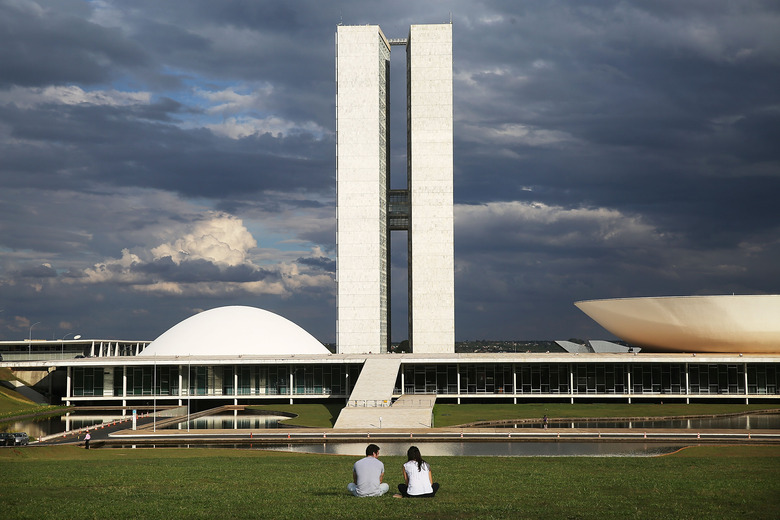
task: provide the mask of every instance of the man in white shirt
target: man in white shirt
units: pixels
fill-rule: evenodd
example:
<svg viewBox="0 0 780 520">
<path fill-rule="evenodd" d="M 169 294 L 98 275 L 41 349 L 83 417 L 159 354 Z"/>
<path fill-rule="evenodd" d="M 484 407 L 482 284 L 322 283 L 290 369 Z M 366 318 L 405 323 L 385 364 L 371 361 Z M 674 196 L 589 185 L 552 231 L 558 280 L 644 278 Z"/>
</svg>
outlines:
<svg viewBox="0 0 780 520">
<path fill-rule="evenodd" d="M 380 496 L 386 493 L 389 489 L 389 484 L 383 483 L 384 469 L 384 464 L 378 460 L 379 447 L 374 444 L 369 444 L 366 449 L 366 456 L 355 463 L 353 467 L 353 482 L 349 483 L 347 487 L 350 492 L 355 496 L 361 497 L 368 496 Z"/>
</svg>

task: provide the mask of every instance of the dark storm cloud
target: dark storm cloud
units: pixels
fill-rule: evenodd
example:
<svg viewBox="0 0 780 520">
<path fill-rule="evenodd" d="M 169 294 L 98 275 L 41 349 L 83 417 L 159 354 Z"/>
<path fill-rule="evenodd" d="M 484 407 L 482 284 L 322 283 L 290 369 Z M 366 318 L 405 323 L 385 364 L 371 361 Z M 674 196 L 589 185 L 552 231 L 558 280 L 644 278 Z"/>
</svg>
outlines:
<svg viewBox="0 0 780 520">
<path fill-rule="evenodd" d="M 305 265 L 324 271 L 331 273 L 335 273 L 336 264 L 335 261 L 326 257 L 306 258 L 298 258 L 296 262 L 300 264 Z"/>
<path fill-rule="evenodd" d="M 231 266 L 221 266 L 207 260 L 202 259 L 186 260 L 176 264 L 170 257 L 163 257 L 147 263 L 133 265 L 132 271 L 151 276 L 157 281 L 167 281 L 181 283 L 212 282 L 250 282 L 264 280 L 270 278 L 278 277 L 278 274 L 247 265 Z"/>
<path fill-rule="evenodd" d="M 0 334 L 27 335 L 9 317 L 21 316 L 57 338 L 56 323 L 82 320 L 62 310 L 79 308 L 84 327 L 111 336 L 151 338 L 197 310 L 227 304 L 256 305 L 286 315 L 325 341 L 331 341 L 335 316 L 332 281 L 273 294 L 218 290 L 214 287 L 332 276 L 334 248 L 335 126 L 334 35 L 337 24 L 380 24 L 387 37 L 405 37 L 410 23 L 441 23 L 453 18 L 455 91 L 456 309 L 457 338 L 506 338 L 601 337 L 605 333 L 571 304 L 578 299 L 647 295 L 780 292 L 780 212 L 776 201 L 780 186 L 780 7 L 775 2 L 714 0 L 683 2 L 562 1 L 342 2 L 169 1 L 97 2 L 0 0 L 0 293 L 9 298 L 0 317 Z M 237 248 L 257 257 L 247 266 L 229 267 L 207 258 L 174 261 L 148 253 L 161 244 L 173 244 L 189 223 L 208 221 L 214 209 L 241 219 L 260 246 Z M 391 97 L 393 180 L 401 183 L 406 162 L 404 61 L 394 48 Z M 405 237 L 393 236 L 393 306 L 405 313 Z M 139 292 L 134 282 L 148 288 L 157 282 L 195 286 L 212 282 L 207 292 L 174 296 Z M 103 263 L 115 276 L 87 286 L 86 270 Z M 283 273 L 281 264 L 294 265 L 300 274 Z M 125 249 L 139 254 L 129 268 Z M 231 233 L 219 238 L 233 248 Z"/>
<path fill-rule="evenodd" d="M 0 77 L 0 88 L 13 85 L 26 86 L 40 86 L 70 83 L 94 84 L 111 80 L 114 73 L 113 67 L 132 69 L 146 64 L 148 58 L 143 48 L 123 38 L 119 29 L 102 27 L 83 19 L 88 13 L 83 5 L 73 1 L 63 2 L 50 9 L 31 2 L 14 2 L 3 0 L 0 4 L 0 67 L 3 73 Z"/>
<path fill-rule="evenodd" d="M 39 265 L 41 266 L 29 267 L 21 270 L 18 274 L 19 276 L 27 278 L 52 278 L 57 276 L 57 272 L 50 266 L 46 265 Z"/>
<path fill-rule="evenodd" d="M 8 186 L 40 186 L 44 189 L 82 186 L 85 181 L 94 184 L 156 188 L 179 192 L 186 196 L 216 198 L 267 191 L 329 191 L 332 187 L 331 175 L 321 175 L 328 168 L 331 143 L 316 141 L 309 136 L 275 137 L 267 134 L 236 140 L 216 136 L 205 130 L 185 130 L 166 123 L 181 107 L 178 103 L 167 100 L 149 107 L 49 106 L 32 109 L 9 107 L 0 111 L 0 120 L 11 126 L 15 144 L 0 146 L 8 160 L 0 176 Z M 36 171 L 36 177 L 18 175 L 31 168 Z M 41 179 L 49 177 L 49 182 L 41 186 Z"/>
</svg>

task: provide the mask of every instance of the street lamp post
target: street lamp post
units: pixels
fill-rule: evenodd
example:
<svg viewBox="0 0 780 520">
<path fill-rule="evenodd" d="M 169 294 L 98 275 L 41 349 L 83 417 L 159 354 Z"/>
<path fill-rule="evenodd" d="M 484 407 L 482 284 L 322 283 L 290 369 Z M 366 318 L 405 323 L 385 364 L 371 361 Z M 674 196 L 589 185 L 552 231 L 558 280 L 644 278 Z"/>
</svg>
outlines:
<svg viewBox="0 0 780 520">
<path fill-rule="evenodd" d="M 29 329 L 28 340 L 28 360 L 31 359 L 31 333 L 34 326 L 41 323 L 40 321 L 31 325 Z"/>
</svg>

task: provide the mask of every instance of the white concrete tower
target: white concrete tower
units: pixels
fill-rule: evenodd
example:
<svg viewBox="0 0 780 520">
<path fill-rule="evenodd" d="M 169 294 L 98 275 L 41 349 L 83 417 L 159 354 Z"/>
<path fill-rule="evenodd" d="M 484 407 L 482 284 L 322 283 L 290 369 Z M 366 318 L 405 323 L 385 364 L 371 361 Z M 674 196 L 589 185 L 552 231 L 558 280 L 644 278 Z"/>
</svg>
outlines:
<svg viewBox="0 0 780 520">
<path fill-rule="evenodd" d="M 409 330 L 411 349 L 417 353 L 441 353 L 454 352 L 454 270 L 453 205 L 453 103 L 452 24 L 411 25 L 407 46 L 408 92 L 408 156 L 411 210 L 409 241 Z"/>
<path fill-rule="evenodd" d="M 386 203 L 388 168 L 388 126 L 387 115 L 390 46 L 378 25 L 362 26 L 338 26 L 336 38 L 337 124 L 337 163 L 336 168 L 337 190 L 337 265 L 336 269 L 337 291 L 337 317 L 336 338 L 338 351 L 343 353 L 383 352 L 388 342 L 388 300 Z"/>
<path fill-rule="evenodd" d="M 386 349 L 389 338 L 389 234 L 392 229 L 408 231 L 409 338 L 413 353 L 454 353 L 453 137 L 452 25 L 412 25 L 407 39 L 387 40 L 378 26 L 339 26 L 337 32 L 337 332 L 337 348 L 340 353 L 382 352 Z M 389 142 L 388 106 L 390 44 L 407 46 L 407 190 L 388 190 Z"/>
</svg>

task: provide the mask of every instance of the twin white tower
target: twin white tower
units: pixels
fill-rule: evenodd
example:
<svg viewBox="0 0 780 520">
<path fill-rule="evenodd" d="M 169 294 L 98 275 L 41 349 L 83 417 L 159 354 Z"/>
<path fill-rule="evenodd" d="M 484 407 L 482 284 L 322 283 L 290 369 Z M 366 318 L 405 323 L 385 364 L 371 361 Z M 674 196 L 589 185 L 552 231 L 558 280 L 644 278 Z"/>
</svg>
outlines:
<svg viewBox="0 0 780 520">
<path fill-rule="evenodd" d="M 415 353 L 454 353 L 453 142 L 452 24 L 436 25 L 412 25 L 407 38 L 388 40 L 377 25 L 338 26 L 336 38 L 337 90 L 337 268 L 337 351 L 341 353 L 384 352 L 390 340 L 390 231 L 406 230 L 408 239 L 408 325 L 410 346 Z M 405 46 L 407 70 L 407 187 L 400 190 L 389 190 L 390 166 L 389 83 L 391 46 Z"/>
</svg>

